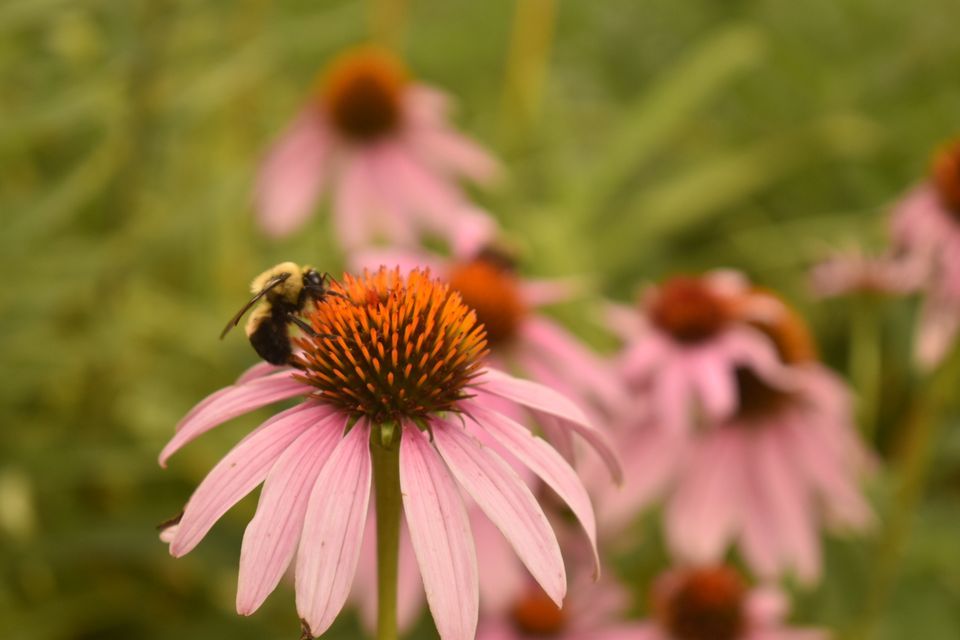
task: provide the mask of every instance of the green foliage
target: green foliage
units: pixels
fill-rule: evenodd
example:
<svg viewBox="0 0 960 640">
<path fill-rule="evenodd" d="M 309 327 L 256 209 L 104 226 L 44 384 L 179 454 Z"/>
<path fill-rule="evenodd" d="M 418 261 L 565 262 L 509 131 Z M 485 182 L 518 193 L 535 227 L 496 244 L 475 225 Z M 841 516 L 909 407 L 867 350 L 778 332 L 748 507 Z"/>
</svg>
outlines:
<svg viewBox="0 0 960 640">
<path fill-rule="evenodd" d="M 239 331 L 220 343 L 216 334 L 244 296 L 249 277 L 283 258 L 335 269 L 343 264 L 323 215 L 296 239 L 273 244 L 259 237 L 251 222 L 250 191 L 258 156 L 298 108 L 325 59 L 366 34 L 365 6 L 343 0 L 267 2 L 5 0 L 0 6 L 0 163 L 0 271 L 6 275 L 0 298 L 0 636 L 9 640 L 112 638 L 296 638 L 297 619 L 288 585 L 248 621 L 232 612 L 240 537 L 255 503 L 249 498 L 229 514 L 191 556 L 174 562 L 156 537 L 153 525 L 176 513 L 207 470 L 257 419 L 254 415 L 206 436 L 159 470 L 155 457 L 182 413 L 255 360 Z M 587 274 L 601 295 L 628 300 L 644 282 L 670 272 L 731 265 L 784 292 L 815 317 L 827 361 L 846 369 L 852 308 L 841 302 L 814 308 L 804 286 L 805 268 L 827 250 L 861 239 L 877 246 L 883 239 L 883 211 L 923 171 L 930 148 L 957 131 L 960 4 L 952 0 L 872 0 L 610 1 L 561 3 L 542 104 L 532 125 L 517 131 L 500 101 L 513 2 L 414 1 L 405 50 L 415 70 L 460 98 L 459 122 L 501 154 L 511 175 L 502 187 L 477 196 L 523 244 L 528 272 L 544 275 Z M 960 636 L 960 508 L 960 441 L 952 424 L 941 429 L 929 492 L 915 520 L 892 600 L 882 613 L 879 638 L 953 639 Z M 799 597 L 798 619 L 853 630 L 862 612 L 876 539 L 832 541 L 825 585 Z M 906 303 L 892 303 L 880 311 L 884 339 L 883 388 L 877 444 L 882 451 L 893 449 L 913 380 L 904 344 L 913 319 Z M 622 563 L 638 594 L 663 557 L 654 543 Z M 562 307 L 557 313 L 597 344 L 610 345 L 592 324 L 589 304 Z M 883 515 L 897 479 L 881 473 L 875 491 Z M 347 615 L 330 637 L 356 637 L 356 623 Z M 656 538 L 656 527 L 646 522 L 643 539 Z"/>
</svg>

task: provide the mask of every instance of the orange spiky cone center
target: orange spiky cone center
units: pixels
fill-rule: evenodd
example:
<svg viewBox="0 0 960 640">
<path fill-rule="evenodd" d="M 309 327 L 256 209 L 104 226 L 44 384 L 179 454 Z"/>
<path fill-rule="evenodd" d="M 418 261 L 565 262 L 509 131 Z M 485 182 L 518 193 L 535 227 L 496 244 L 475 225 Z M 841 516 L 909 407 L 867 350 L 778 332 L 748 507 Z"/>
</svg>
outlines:
<svg viewBox="0 0 960 640">
<path fill-rule="evenodd" d="M 558 635 L 565 630 L 567 620 L 565 612 L 560 608 L 540 589 L 536 589 L 529 592 L 515 604 L 512 610 L 512 616 L 515 626 L 521 633 L 533 636 L 548 637 Z"/>
<path fill-rule="evenodd" d="M 946 145 L 935 154 L 933 160 L 931 168 L 932 180 L 942 203 L 960 223 L 960 138 Z"/>
<path fill-rule="evenodd" d="M 495 348 L 503 345 L 513 339 L 527 312 L 516 275 L 512 270 L 493 260 L 481 257 L 455 266 L 450 270 L 448 278 L 451 288 L 459 292 L 466 304 L 475 310 L 480 321 L 485 326 L 491 347 Z"/>
<path fill-rule="evenodd" d="M 730 310 L 726 299 L 711 289 L 708 282 L 701 278 L 686 276 L 676 276 L 667 280 L 659 286 L 648 304 L 648 312 L 654 324 L 680 342 L 695 343 L 710 339 L 727 326 L 730 319 Z"/>
<path fill-rule="evenodd" d="M 745 306 L 749 306 L 752 300 L 770 300 L 771 312 L 759 316 L 749 315 L 744 320 L 768 336 L 773 343 L 781 360 L 788 365 L 802 364 L 818 360 L 817 349 L 811 330 L 802 316 L 779 296 L 771 291 L 759 288 L 755 288 L 744 296 Z"/>
<path fill-rule="evenodd" d="M 321 83 L 320 104 L 336 131 L 346 138 L 356 142 L 370 142 L 395 132 L 402 120 L 402 97 L 407 84 L 407 73 L 402 63 L 393 55 L 381 49 L 370 47 L 364 47 L 345 53 L 332 63 Z"/>
<path fill-rule="evenodd" d="M 719 566 L 693 569 L 678 577 L 675 585 L 655 604 L 661 622 L 675 640 L 735 640 L 743 636 L 746 626 L 744 607 L 746 586 L 739 574 L 729 567 Z"/>
<path fill-rule="evenodd" d="M 356 277 L 347 274 L 305 317 L 318 336 L 304 336 L 297 341 L 303 352 L 297 358 L 301 378 L 318 389 L 320 399 L 356 416 L 365 416 L 377 422 L 424 418 L 437 412 L 456 411 L 458 402 L 468 395 L 468 386 L 479 373 L 486 350 L 485 332 L 476 315 L 449 286 L 431 278 L 428 271 L 413 270 L 404 278 L 398 270 L 382 268 Z"/>
</svg>

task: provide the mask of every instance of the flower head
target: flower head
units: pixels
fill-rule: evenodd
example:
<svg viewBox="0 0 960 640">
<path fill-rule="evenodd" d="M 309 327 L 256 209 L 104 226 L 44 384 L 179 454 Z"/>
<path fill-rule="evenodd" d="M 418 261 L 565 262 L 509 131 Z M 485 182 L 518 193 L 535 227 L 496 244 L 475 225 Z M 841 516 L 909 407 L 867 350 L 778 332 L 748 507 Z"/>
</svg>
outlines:
<svg viewBox="0 0 960 640">
<path fill-rule="evenodd" d="M 638 408 L 629 413 L 630 419 L 647 412 L 667 429 L 677 432 L 687 431 L 700 419 L 714 421 L 731 415 L 736 408 L 735 369 L 748 366 L 763 375 L 773 374 L 778 368 L 776 356 L 767 337 L 742 320 L 738 304 L 748 285 L 738 273 L 716 272 L 701 276 L 680 276 L 671 278 L 647 291 L 638 310 L 611 307 L 610 325 L 627 340 L 627 344 L 620 359 L 620 370 L 624 380 L 647 409 Z"/>
<path fill-rule="evenodd" d="M 926 293 L 915 342 L 915 357 L 922 367 L 929 369 L 941 361 L 955 341 L 960 329 L 960 205 L 957 200 L 960 189 L 960 138 L 942 148 L 934 156 L 929 179 L 915 188 L 897 204 L 892 216 L 892 235 L 897 250 L 918 269 L 918 279 Z"/>
<path fill-rule="evenodd" d="M 724 565 L 712 565 L 701 567 L 670 570 L 658 578 L 653 589 L 654 620 L 647 624 L 641 637 L 647 640 L 756 640 L 775 637 L 787 637 L 808 640 L 822 640 L 827 637 L 825 632 L 813 629 L 798 630 L 785 628 L 782 621 L 787 612 L 787 604 L 783 594 L 773 589 L 750 589 L 740 574 L 734 568 Z"/>
<path fill-rule="evenodd" d="M 856 294 L 897 296 L 906 294 L 915 290 L 922 284 L 923 269 L 921 264 L 907 256 L 891 254 L 874 257 L 865 255 L 859 250 L 853 250 L 828 257 L 815 265 L 810 272 L 810 286 L 817 297 L 826 298 Z"/>
<path fill-rule="evenodd" d="M 257 217 L 264 230 L 274 236 L 285 236 L 302 226 L 324 191 L 330 191 L 339 241 L 348 249 L 365 244 L 381 235 L 400 243 L 413 243 L 424 231 L 455 239 L 459 226 L 478 214 L 466 204 L 454 180 L 461 176 L 480 181 L 491 179 L 498 169 L 487 153 L 447 125 L 448 100 L 435 90 L 413 82 L 401 61 L 393 54 L 371 46 L 345 51 L 322 75 L 315 93 L 295 121 L 273 146 L 261 167 L 256 190 Z"/>
<path fill-rule="evenodd" d="M 587 414 L 596 421 L 614 415 L 627 403 L 625 390 L 610 365 L 572 334 L 541 311 L 545 306 L 574 297 L 579 285 L 570 280 L 529 279 L 520 275 L 513 253 L 491 244 L 488 234 L 473 234 L 469 242 L 462 242 L 452 258 L 443 258 L 426 253 L 400 250 L 371 250 L 355 253 L 354 262 L 357 267 L 379 264 L 397 264 L 405 268 L 428 267 L 458 292 L 465 304 L 476 312 L 478 322 L 486 328 L 489 353 L 486 359 L 488 366 L 502 370 L 515 370 L 574 399 Z M 541 425 L 549 433 L 551 424 Z"/>
<path fill-rule="evenodd" d="M 259 507 L 243 538 L 237 599 L 238 613 L 253 613 L 276 586 L 295 554 L 297 607 L 311 634 L 320 635 L 330 626 L 346 600 L 358 563 L 367 519 L 371 484 L 371 446 L 396 446 L 405 521 L 430 607 L 442 638 L 472 638 L 478 615 L 477 558 L 461 491 L 471 498 L 507 539 L 527 569 L 555 602 L 562 603 L 567 581 L 556 537 L 532 493 L 511 466 L 481 440 L 494 441 L 551 487 L 575 513 L 595 554 L 595 519 L 585 491 L 572 468 L 554 449 L 498 409 L 505 406 L 521 407 L 554 422 L 560 430 L 581 434 L 619 472 L 615 454 L 576 406 L 553 390 L 482 367 L 485 336 L 473 313 L 448 286 L 417 270 L 406 276 L 383 268 L 357 277 L 346 276 L 305 316 L 317 335 L 301 337 L 298 368 L 258 366 L 231 386 L 213 394 L 188 413 L 161 454 L 161 465 L 180 447 L 226 420 L 278 400 L 300 396 L 303 402 L 274 416 L 251 433 L 216 465 L 187 503 L 180 523 L 170 533 L 172 555 L 187 554 L 231 506 L 263 481 Z"/>
</svg>

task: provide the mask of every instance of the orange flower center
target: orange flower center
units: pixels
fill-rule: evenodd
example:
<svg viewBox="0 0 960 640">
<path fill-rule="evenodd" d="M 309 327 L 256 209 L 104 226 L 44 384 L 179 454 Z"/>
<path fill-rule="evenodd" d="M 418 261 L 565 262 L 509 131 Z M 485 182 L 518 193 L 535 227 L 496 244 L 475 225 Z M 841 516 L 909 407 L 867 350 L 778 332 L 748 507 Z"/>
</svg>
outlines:
<svg viewBox="0 0 960 640">
<path fill-rule="evenodd" d="M 704 341 L 714 336 L 726 326 L 730 319 L 730 309 L 726 300 L 710 288 L 707 282 L 700 278 L 684 276 L 676 276 L 661 284 L 649 306 L 649 313 L 654 324 L 671 335 L 680 342 L 693 343 Z"/>
<path fill-rule="evenodd" d="M 675 640 L 737 640 L 745 630 L 744 602 L 746 594 L 746 586 L 737 572 L 729 567 L 717 567 L 693 569 L 680 578 L 679 584 L 666 596 L 665 601 L 658 603 L 658 611 L 664 625 Z"/>
<path fill-rule="evenodd" d="M 945 146 L 934 155 L 931 172 L 933 181 L 942 203 L 960 220 L 960 138 Z"/>
<path fill-rule="evenodd" d="M 357 416 L 366 416 L 375 422 L 422 418 L 437 412 L 456 410 L 456 403 L 466 395 L 466 388 L 478 374 L 487 349 L 484 328 L 458 294 L 423 271 L 414 270 L 404 279 L 398 270 L 381 269 L 358 277 L 346 275 L 342 283 L 334 283 L 326 296 L 305 317 L 317 335 L 298 338 L 298 344 L 304 351 L 298 358 L 301 379 L 319 389 L 321 399 Z"/>
<path fill-rule="evenodd" d="M 529 593 L 523 598 L 517 602 L 512 611 L 513 620 L 516 627 L 523 634 L 546 637 L 558 635 L 566 628 L 566 615 L 542 590 L 538 589 Z"/>
<path fill-rule="evenodd" d="M 496 347 L 508 342 L 515 336 L 527 310 L 522 298 L 518 281 L 512 270 L 494 260 L 481 257 L 457 265 L 451 269 L 448 279 L 451 287 L 460 293 L 465 303 L 475 310 L 480 321 L 485 326 L 490 346 Z"/>
<path fill-rule="evenodd" d="M 397 58 L 385 51 L 374 48 L 361 48 L 344 54 L 332 63 L 322 84 L 321 95 L 321 104 L 336 130 L 346 138 L 359 142 L 369 142 L 394 132 L 400 124 L 402 113 L 402 98 L 407 80 L 406 70 Z"/>
<path fill-rule="evenodd" d="M 744 302 L 748 304 L 755 299 L 761 301 L 765 298 L 773 303 L 770 312 L 748 317 L 747 322 L 768 336 L 772 341 L 782 361 L 789 365 L 808 363 L 817 359 L 817 349 L 808 325 L 799 313 L 771 291 L 757 288 L 746 295 Z"/>
</svg>

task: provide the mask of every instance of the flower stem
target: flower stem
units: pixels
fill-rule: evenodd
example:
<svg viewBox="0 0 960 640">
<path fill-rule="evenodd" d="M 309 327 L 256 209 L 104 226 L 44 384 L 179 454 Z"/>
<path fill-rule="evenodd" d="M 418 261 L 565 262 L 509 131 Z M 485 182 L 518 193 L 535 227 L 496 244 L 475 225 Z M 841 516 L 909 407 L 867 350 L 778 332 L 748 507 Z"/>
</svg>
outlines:
<svg viewBox="0 0 960 640">
<path fill-rule="evenodd" d="M 872 637 L 886 608 L 896 582 L 899 568 L 916 512 L 921 503 L 931 461 L 933 448 L 940 429 L 944 422 L 944 411 L 955 393 L 955 383 L 960 365 L 960 343 L 925 382 L 901 426 L 901 444 L 894 453 L 894 476 L 898 479 L 889 516 L 881 539 L 873 576 L 867 593 L 863 619 L 848 637 L 858 640 Z"/>
<path fill-rule="evenodd" d="M 850 372 L 859 395 L 858 406 L 858 417 L 864 439 L 872 443 L 875 436 L 878 406 L 880 399 L 882 371 L 881 344 L 879 318 L 874 297 L 867 294 L 859 297 L 854 301 L 855 307 L 853 315 L 850 360 Z"/>
<path fill-rule="evenodd" d="M 378 597 L 377 640 L 394 640 L 398 639 L 397 620 L 397 595 L 400 522 L 402 511 L 402 503 L 399 480 L 399 432 L 395 425 L 382 425 L 372 431 L 371 446 L 375 488 Z"/>
</svg>

